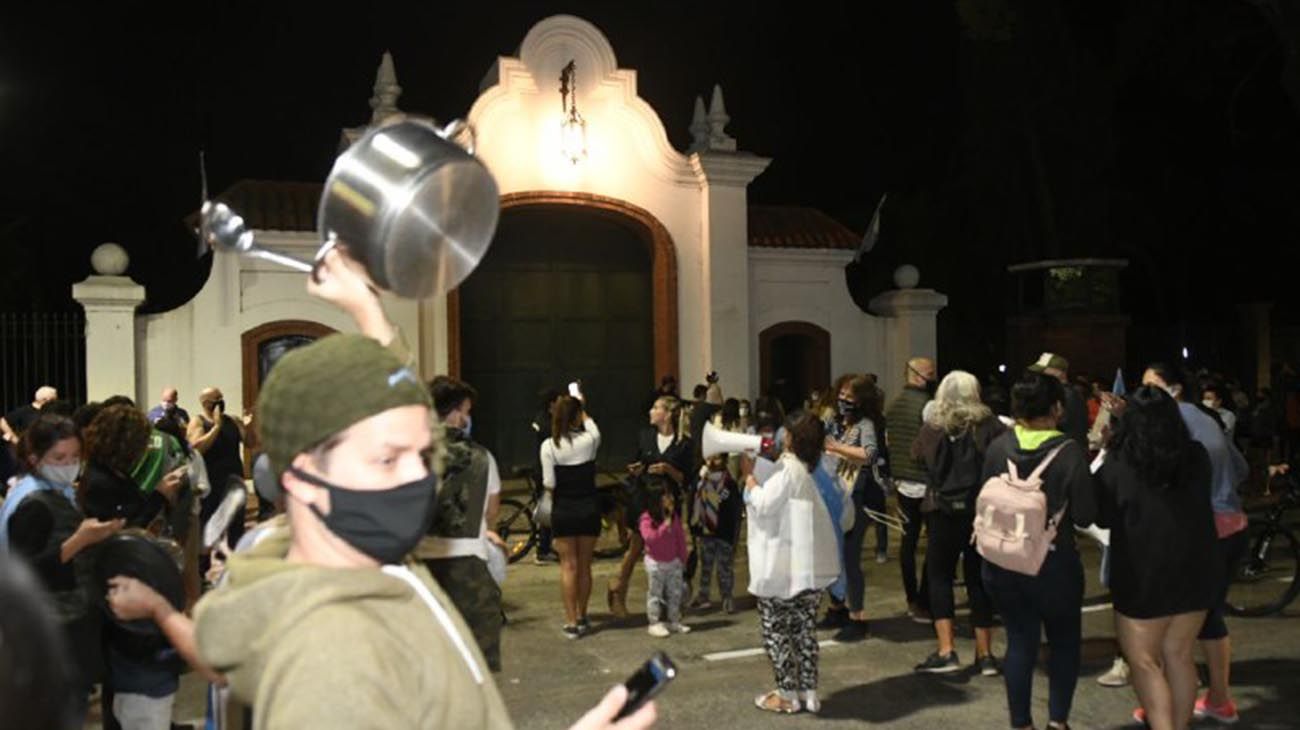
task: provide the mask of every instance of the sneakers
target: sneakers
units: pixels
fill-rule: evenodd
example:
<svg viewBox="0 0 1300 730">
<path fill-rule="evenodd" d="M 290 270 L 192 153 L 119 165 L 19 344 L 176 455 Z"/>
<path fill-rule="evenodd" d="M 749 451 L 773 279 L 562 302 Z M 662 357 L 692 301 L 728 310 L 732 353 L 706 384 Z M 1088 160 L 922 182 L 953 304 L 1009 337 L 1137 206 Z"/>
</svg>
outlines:
<svg viewBox="0 0 1300 730">
<path fill-rule="evenodd" d="M 1121 657 L 1117 657 L 1114 661 L 1111 669 L 1097 678 L 1097 683 L 1102 686 L 1107 687 L 1122 687 L 1129 684 L 1129 668 L 1126 661 Z"/>
<path fill-rule="evenodd" d="M 849 619 L 837 633 L 833 637 L 834 640 L 841 643 L 845 643 L 861 641 L 868 637 L 868 622 L 851 619 Z"/>
<path fill-rule="evenodd" d="M 566 639 L 577 639 L 581 637 L 582 633 L 577 625 L 564 625 L 562 628 L 562 632 Z"/>
<path fill-rule="evenodd" d="M 977 658 L 976 665 L 981 676 L 990 677 L 999 676 L 1001 672 L 1000 667 L 995 657 L 990 654 Z"/>
<path fill-rule="evenodd" d="M 1194 708 L 1194 715 L 1198 718 L 1210 718 L 1224 724 L 1233 724 L 1239 721 L 1239 717 L 1235 703 L 1230 699 L 1225 705 L 1219 706 L 1209 705 L 1208 694 L 1197 699 Z"/>
<path fill-rule="evenodd" d="M 912 603 L 908 607 L 908 614 L 912 621 L 922 624 L 932 624 L 932 619 L 929 611 L 920 607 L 918 604 Z"/>
<path fill-rule="evenodd" d="M 946 655 L 941 655 L 936 651 L 928 656 L 925 661 L 915 666 L 915 671 L 920 673 L 941 674 L 953 673 L 961 669 L 957 653 L 953 651 Z"/>
<path fill-rule="evenodd" d="M 799 699 L 804 711 L 812 714 L 816 714 L 820 711 L 821 703 L 816 691 L 811 691 L 801 692 Z"/>
<path fill-rule="evenodd" d="M 713 605 L 707 596 L 701 594 L 695 597 L 688 605 L 689 608 L 697 610 L 706 610 L 711 609 Z"/>
<path fill-rule="evenodd" d="M 591 624 L 589 618 L 583 615 L 578 621 L 576 625 L 580 636 L 586 636 L 591 630 Z"/>
<path fill-rule="evenodd" d="M 559 562 L 559 558 L 558 554 L 551 552 L 542 553 L 540 551 L 534 554 L 534 562 L 536 565 L 555 564 Z"/>
<path fill-rule="evenodd" d="M 647 630 L 650 636 L 657 638 L 665 638 L 674 633 L 681 634 L 689 633 L 691 631 L 690 627 L 680 623 L 675 623 L 669 624 L 661 622 L 655 622 L 650 625 Z"/>
<path fill-rule="evenodd" d="M 888 562 L 888 556 L 887 552 L 881 551 L 876 553 L 876 562 L 879 564 L 884 564 Z"/>
<path fill-rule="evenodd" d="M 816 628 L 821 630 L 834 629 L 838 629 L 844 626 L 848 620 L 848 611 L 843 608 L 830 607 L 827 611 L 823 619 L 817 624 Z"/>
<path fill-rule="evenodd" d="M 722 609 L 724 613 L 729 615 L 734 613 L 734 609 L 733 600 L 730 596 L 722 598 Z"/>
</svg>

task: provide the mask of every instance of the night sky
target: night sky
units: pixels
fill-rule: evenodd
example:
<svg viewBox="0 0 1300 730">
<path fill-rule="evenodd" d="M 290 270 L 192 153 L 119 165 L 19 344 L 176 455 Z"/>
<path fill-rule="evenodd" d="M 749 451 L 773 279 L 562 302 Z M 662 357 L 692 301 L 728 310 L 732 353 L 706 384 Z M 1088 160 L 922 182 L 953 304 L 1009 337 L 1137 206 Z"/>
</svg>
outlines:
<svg viewBox="0 0 1300 730">
<path fill-rule="evenodd" d="M 775 160 L 750 188 L 751 202 L 814 205 L 861 232 L 882 192 L 891 193 L 874 267 L 880 276 L 906 260 L 921 266 L 924 284 L 949 292 L 954 304 L 940 324 L 944 347 L 983 366 L 999 357 L 980 342 L 996 341 L 1008 298 L 993 295 L 1010 263 L 1062 255 L 1122 256 L 1133 262 L 1125 279 L 1125 304 L 1138 325 L 1189 335 L 1218 326 L 1240 301 L 1276 299 L 1279 322 L 1293 321 L 1294 296 L 1278 297 L 1294 279 L 1300 203 L 1300 7 L 1278 0 L 1056 2 L 1051 0 L 908 1 L 883 3 L 702 4 L 678 2 L 385 4 L 384 10 L 287 3 L 168 5 L 164 13 L 69 5 L 25 18 L 8 9 L 0 25 L 0 282 L 0 310 L 68 309 L 70 284 L 89 275 L 89 251 L 106 240 L 121 243 L 132 256 L 131 276 L 148 288 L 147 312 L 178 307 L 200 287 L 208 271 L 182 221 L 199 203 L 197 152 L 204 148 L 213 193 L 245 178 L 321 181 L 330 169 L 341 128 L 365 124 L 376 67 L 384 50 L 393 52 L 404 109 L 447 120 L 465 114 L 496 55 L 512 55 L 534 22 L 561 11 L 591 20 L 610 39 L 621 67 L 637 69 L 640 94 L 659 114 L 675 147 L 685 149 L 693 99 L 721 83 L 740 147 Z"/>
</svg>

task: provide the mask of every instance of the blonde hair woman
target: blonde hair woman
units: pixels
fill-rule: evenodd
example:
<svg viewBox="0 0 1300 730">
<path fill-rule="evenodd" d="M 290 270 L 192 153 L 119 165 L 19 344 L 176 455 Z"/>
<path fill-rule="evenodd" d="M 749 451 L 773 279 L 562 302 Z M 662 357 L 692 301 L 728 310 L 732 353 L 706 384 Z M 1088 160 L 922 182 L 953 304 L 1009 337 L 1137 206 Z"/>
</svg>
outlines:
<svg viewBox="0 0 1300 730">
<path fill-rule="evenodd" d="M 991 651 L 992 603 L 981 581 L 982 559 L 970 544 L 974 501 L 981 486 L 984 457 L 990 443 L 1006 428 L 981 400 L 979 381 L 967 371 L 952 371 L 940 382 L 923 426 L 913 446 L 913 456 L 923 462 L 927 471 L 926 524 L 929 536 L 926 565 L 931 612 L 939 648 L 915 668 L 920 673 L 948 673 L 961 669 L 953 641 L 954 596 L 953 585 L 958 558 L 962 558 L 976 641 L 976 663 L 981 673 L 988 677 L 999 673 Z"/>
</svg>

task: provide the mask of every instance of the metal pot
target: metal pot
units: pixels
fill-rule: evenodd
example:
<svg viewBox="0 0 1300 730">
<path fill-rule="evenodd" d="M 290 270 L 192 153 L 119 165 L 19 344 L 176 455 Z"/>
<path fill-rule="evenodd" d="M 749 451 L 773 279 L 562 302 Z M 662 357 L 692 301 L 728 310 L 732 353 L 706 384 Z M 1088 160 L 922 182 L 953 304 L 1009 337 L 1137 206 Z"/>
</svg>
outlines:
<svg viewBox="0 0 1300 730">
<path fill-rule="evenodd" d="M 459 120 L 440 129 L 428 121 L 409 118 L 370 130 L 337 159 L 323 189 L 316 222 L 323 241 L 317 260 L 333 245 L 343 245 L 351 256 L 361 262 L 377 286 L 406 298 L 420 298 L 447 292 L 464 280 L 484 256 L 495 232 L 499 211 L 499 192 L 492 175 L 472 153 L 449 140 L 468 128 Z M 201 237 L 213 247 L 270 260 L 308 272 L 313 265 L 258 247 L 242 218 L 224 204 L 208 202 L 203 206 Z"/>
</svg>

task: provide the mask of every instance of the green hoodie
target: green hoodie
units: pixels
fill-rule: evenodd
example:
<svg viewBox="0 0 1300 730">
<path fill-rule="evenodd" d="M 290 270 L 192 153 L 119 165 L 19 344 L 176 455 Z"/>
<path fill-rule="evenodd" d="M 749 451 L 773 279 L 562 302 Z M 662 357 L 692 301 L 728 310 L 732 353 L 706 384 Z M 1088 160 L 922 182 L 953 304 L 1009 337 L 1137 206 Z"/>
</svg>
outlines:
<svg viewBox="0 0 1300 730">
<path fill-rule="evenodd" d="M 196 608 L 196 633 L 200 658 L 227 677 L 233 696 L 252 707 L 256 728 L 374 729 L 471 728 L 503 729 L 512 727 L 503 702 L 472 635 L 448 598 L 422 567 L 411 563 L 409 570 L 443 609 L 441 619 L 409 583 L 385 570 L 328 568 L 285 561 L 290 542 L 288 526 L 276 529 L 249 551 L 230 558 L 225 585 L 202 599 Z"/>
</svg>

